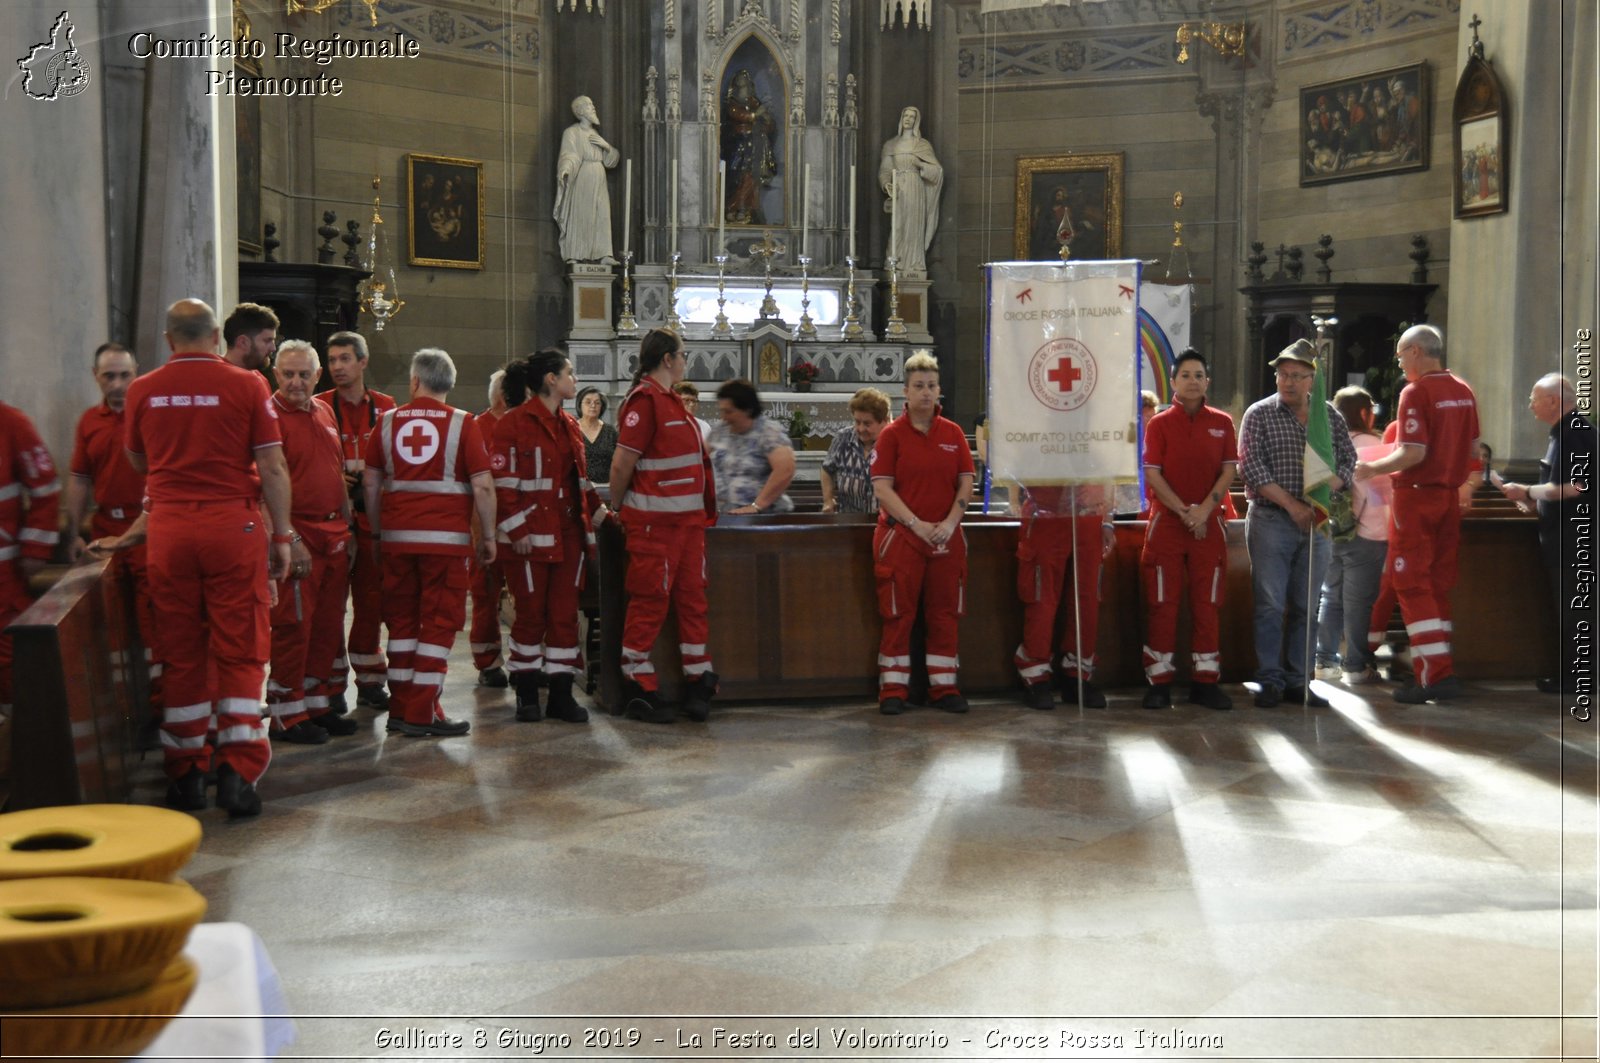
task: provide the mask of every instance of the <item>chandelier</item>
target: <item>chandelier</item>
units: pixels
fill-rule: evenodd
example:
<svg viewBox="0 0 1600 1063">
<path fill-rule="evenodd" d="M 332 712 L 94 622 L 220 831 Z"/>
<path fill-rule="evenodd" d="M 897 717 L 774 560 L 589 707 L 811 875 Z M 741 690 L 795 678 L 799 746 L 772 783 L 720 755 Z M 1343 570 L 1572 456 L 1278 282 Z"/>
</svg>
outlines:
<svg viewBox="0 0 1600 1063">
<path fill-rule="evenodd" d="M 1190 60 L 1189 44 L 1196 41 L 1208 44 L 1224 58 L 1243 56 L 1244 52 L 1247 26 L 1243 21 L 1231 24 L 1214 22 L 1184 23 L 1177 28 L 1175 39 L 1180 51 L 1176 57 L 1176 63 L 1185 64 Z"/>
<path fill-rule="evenodd" d="M 327 11 L 341 0 L 285 0 L 285 11 L 287 15 L 292 16 L 302 14 L 317 14 Z M 377 23 L 377 11 L 379 0 L 359 0 L 367 9 L 371 25 L 375 27 Z"/>
<path fill-rule="evenodd" d="M 383 331 L 387 322 L 399 313 L 405 304 L 398 295 L 394 261 L 389 249 L 383 220 L 380 213 L 379 178 L 373 177 L 374 201 L 366 259 L 364 266 L 371 274 L 357 286 L 361 311 L 373 315 L 376 331 Z"/>
</svg>

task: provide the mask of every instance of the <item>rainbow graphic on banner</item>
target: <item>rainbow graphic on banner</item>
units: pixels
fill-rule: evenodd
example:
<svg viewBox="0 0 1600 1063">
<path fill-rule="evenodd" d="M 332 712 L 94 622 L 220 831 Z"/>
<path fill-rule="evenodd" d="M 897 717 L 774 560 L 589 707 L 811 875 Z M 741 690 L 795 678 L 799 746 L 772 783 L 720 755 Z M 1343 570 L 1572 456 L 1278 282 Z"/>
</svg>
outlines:
<svg viewBox="0 0 1600 1063">
<path fill-rule="evenodd" d="M 1171 371 L 1177 352 L 1163 330 L 1147 310 L 1141 307 L 1138 312 L 1138 328 L 1139 346 L 1144 359 L 1144 380 L 1145 388 L 1155 393 L 1160 404 L 1165 405 L 1171 403 Z"/>
</svg>

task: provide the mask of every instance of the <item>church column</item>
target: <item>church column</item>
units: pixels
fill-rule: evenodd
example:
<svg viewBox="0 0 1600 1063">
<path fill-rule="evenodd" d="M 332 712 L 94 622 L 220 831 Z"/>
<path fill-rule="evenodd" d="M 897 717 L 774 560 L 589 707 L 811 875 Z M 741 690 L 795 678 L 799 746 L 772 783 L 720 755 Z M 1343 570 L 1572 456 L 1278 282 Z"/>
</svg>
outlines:
<svg viewBox="0 0 1600 1063">
<path fill-rule="evenodd" d="M 105 154 L 101 110 L 106 100 L 100 19 L 94 5 L 76 5 L 52 38 L 62 7 L 53 0 L 0 3 L 0 38 L 15 45 L 9 58 L 15 63 L 31 45 L 44 44 L 20 79 L 15 67 L 0 115 L 0 137 L 9 149 L 0 154 L 7 252 L 0 259 L 0 320 L 3 324 L 0 364 L 4 369 L 5 401 L 30 415 L 60 466 L 66 465 L 75 418 L 95 397 L 88 356 L 108 335 L 105 223 Z M 88 83 L 73 95 L 75 70 L 87 75 Z"/>
<path fill-rule="evenodd" d="M 1562 64 L 1555 59 L 1574 45 L 1562 39 L 1562 11 L 1556 4 L 1527 4 L 1520 0 L 1484 0 L 1471 9 L 1483 19 L 1478 31 L 1507 95 L 1509 140 L 1507 161 L 1508 210 L 1502 214 L 1452 221 L 1450 239 L 1452 271 L 1446 339 L 1451 368 L 1461 371 L 1478 393 L 1483 438 L 1507 458 L 1532 459 L 1545 452 L 1547 430 L 1525 408 L 1531 384 L 1542 374 L 1562 369 L 1568 338 L 1563 331 L 1557 293 L 1562 290 L 1563 190 L 1561 101 L 1564 91 Z M 1472 39 L 1470 20 L 1462 19 L 1455 65 L 1441 73 L 1439 91 L 1452 96 Z M 1448 155 L 1434 165 L 1454 165 Z"/>
</svg>

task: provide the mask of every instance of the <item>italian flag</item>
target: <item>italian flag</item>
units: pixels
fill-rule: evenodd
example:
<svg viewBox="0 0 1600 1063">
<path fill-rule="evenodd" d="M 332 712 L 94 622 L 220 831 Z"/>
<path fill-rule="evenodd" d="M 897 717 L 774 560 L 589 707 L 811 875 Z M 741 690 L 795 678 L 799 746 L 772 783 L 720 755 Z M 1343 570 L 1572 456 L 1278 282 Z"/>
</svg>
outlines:
<svg viewBox="0 0 1600 1063">
<path fill-rule="evenodd" d="M 1317 369 L 1310 401 L 1303 469 L 1304 495 L 1317 512 L 1316 523 L 1320 524 L 1328 518 L 1331 506 L 1331 483 L 1338 478 L 1335 451 L 1324 393 L 1324 380 L 1320 364 Z"/>
</svg>

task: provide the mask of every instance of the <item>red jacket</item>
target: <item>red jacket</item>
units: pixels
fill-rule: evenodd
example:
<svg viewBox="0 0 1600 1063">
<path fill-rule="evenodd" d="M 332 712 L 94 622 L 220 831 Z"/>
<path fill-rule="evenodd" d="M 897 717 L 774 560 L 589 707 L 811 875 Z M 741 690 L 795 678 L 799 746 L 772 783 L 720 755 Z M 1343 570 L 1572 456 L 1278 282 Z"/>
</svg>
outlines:
<svg viewBox="0 0 1600 1063">
<path fill-rule="evenodd" d="M 625 524 L 714 524 L 718 513 L 712 463 L 695 419 L 687 415 L 680 398 L 648 376 L 625 399 L 618 415 L 619 446 L 640 454 L 626 497 L 613 501 Z"/>
<path fill-rule="evenodd" d="M 49 561 L 59 537 L 58 518 L 60 484 L 50 455 L 29 417 L 15 408 L 0 402 L 0 563 L 0 577 L 21 578 L 14 562 L 20 557 Z M 23 503 L 24 496 L 29 500 L 25 511 Z"/>
<path fill-rule="evenodd" d="M 560 541 L 569 499 L 575 489 L 583 496 L 575 501 L 585 534 L 585 548 L 592 556 L 596 550 L 592 518 L 601 501 L 586 474 L 585 446 L 577 421 L 563 410 L 551 412 L 535 395 L 500 418 L 495 428 L 491 457 L 498 500 L 496 540 L 507 544 L 532 536 L 531 560 L 547 563 L 561 562 L 565 545 Z"/>
<path fill-rule="evenodd" d="M 473 417 L 465 412 L 424 396 L 383 414 L 369 439 L 365 461 L 368 468 L 382 470 L 381 541 L 386 552 L 471 556 L 470 516 L 473 509 L 472 476 L 489 470 L 489 460 Z"/>
</svg>

